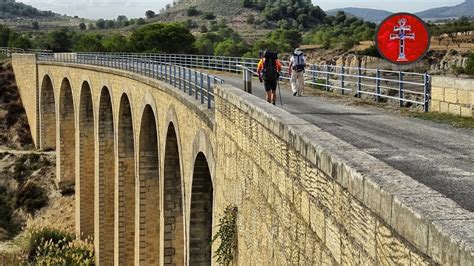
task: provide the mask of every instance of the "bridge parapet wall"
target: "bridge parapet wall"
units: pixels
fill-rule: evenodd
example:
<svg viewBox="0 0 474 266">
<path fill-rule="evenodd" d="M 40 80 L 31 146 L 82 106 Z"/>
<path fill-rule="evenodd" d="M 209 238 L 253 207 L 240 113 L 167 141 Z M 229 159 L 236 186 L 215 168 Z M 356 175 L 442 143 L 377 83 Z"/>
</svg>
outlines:
<svg viewBox="0 0 474 266">
<path fill-rule="evenodd" d="M 302 120 L 237 89 L 225 85 L 217 87 L 216 98 L 216 126 L 217 168 L 216 215 L 220 215 L 226 206 L 233 204 L 239 208 L 238 225 L 239 240 L 238 244 L 239 264 L 268 265 L 276 261 L 307 265 L 320 264 L 347 264 L 370 265 L 378 264 L 425 265 L 434 263 L 472 265 L 474 242 L 472 238 L 473 218 L 472 214 L 458 207 L 455 203 L 369 155 Z"/>
<path fill-rule="evenodd" d="M 447 113 L 465 117 L 474 117 L 474 79 L 467 79 L 447 77 L 437 76 L 432 76 L 432 95 L 431 112 Z"/>
</svg>

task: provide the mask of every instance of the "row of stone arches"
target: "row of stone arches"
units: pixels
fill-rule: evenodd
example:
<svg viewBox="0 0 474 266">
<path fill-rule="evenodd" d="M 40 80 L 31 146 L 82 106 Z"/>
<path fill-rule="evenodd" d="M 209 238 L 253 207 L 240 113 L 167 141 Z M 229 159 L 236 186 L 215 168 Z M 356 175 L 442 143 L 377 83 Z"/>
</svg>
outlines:
<svg viewBox="0 0 474 266">
<path fill-rule="evenodd" d="M 96 113 L 94 109 L 94 93 L 88 82 L 84 82 L 80 88 L 78 109 L 75 110 L 73 90 L 68 79 L 63 79 L 59 91 L 55 92 L 52 80 L 46 74 L 41 85 L 39 106 L 40 128 L 39 142 L 42 149 L 47 150 L 57 149 L 58 157 L 58 178 L 64 185 L 76 183 L 76 210 L 79 214 L 78 230 L 83 237 L 93 236 L 99 264 L 164 264 L 211 264 L 211 252 L 213 193 L 211 174 L 206 156 L 201 152 L 195 158 L 192 180 L 189 219 L 189 229 L 186 229 L 186 218 L 178 134 L 175 123 L 169 122 L 166 134 L 163 173 L 160 177 L 160 159 L 157 120 L 154 110 L 150 105 L 145 106 L 141 118 L 140 126 L 135 130 L 130 100 L 126 94 L 121 95 L 115 133 L 112 99 L 109 89 L 105 87 L 101 88 Z M 135 131 L 140 138 L 137 144 L 134 140 Z M 59 99 L 55 98 L 55 93 L 59 94 Z"/>
</svg>

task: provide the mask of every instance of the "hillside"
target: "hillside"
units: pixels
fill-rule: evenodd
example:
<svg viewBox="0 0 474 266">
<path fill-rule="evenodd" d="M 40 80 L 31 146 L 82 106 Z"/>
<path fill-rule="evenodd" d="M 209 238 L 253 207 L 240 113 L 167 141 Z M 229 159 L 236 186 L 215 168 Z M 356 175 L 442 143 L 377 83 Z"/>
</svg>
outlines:
<svg viewBox="0 0 474 266">
<path fill-rule="evenodd" d="M 442 7 L 430 9 L 417 13 L 415 14 L 423 18 L 428 19 L 452 18 L 464 16 L 469 16 L 474 17 L 474 0 L 467 0 L 459 5 L 448 7 Z"/>
<path fill-rule="evenodd" d="M 0 19 L 26 18 L 26 19 L 49 18 L 59 16 L 59 15 L 54 13 L 50 11 L 42 11 L 29 5 L 24 4 L 20 2 L 16 2 L 15 0 L 0 0 Z"/>
<path fill-rule="evenodd" d="M 45 226 L 56 226 L 70 231 L 74 230 L 74 190 L 58 190 L 55 185 L 56 161 L 54 152 L 43 152 L 31 150 L 34 148 L 25 113 L 16 84 L 11 62 L 3 61 L 0 65 L 0 265 L 31 265 L 21 263 L 17 260 L 8 260 L 12 258 L 24 258 L 25 252 L 20 250 L 25 247 L 24 242 L 28 237 L 27 229 Z"/>
<path fill-rule="evenodd" d="M 392 14 L 393 13 L 383 10 L 374 9 L 366 8 L 361 8 L 350 7 L 346 8 L 334 9 L 326 11 L 327 15 L 331 15 L 335 16 L 338 11 L 343 11 L 348 14 L 365 20 L 366 21 L 375 22 L 375 23 L 383 21 L 385 18 Z"/>
<path fill-rule="evenodd" d="M 184 0 L 180 1 L 174 6 L 169 9 L 169 12 L 181 11 L 186 9 L 190 7 L 195 7 L 199 10 L 212 12 L 220 16 L 229 16 L 238 14 L 242 9 L 242 0 Z"/>
</svg>

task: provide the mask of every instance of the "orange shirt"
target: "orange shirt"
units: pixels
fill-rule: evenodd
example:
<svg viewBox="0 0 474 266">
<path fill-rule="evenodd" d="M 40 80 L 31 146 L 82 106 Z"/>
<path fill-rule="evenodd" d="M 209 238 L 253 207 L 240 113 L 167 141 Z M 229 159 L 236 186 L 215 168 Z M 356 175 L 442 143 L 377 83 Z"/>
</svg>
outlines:
<svg viewBox="0 0 474 266">
<path fill-rule="evenodd" d="M 263 69 L 265 58 L 261 58 L 257 66 L 257 73 L 260 74 Z M 279 73 L 282 69 L 282 65 L 281 62 L 277 59 L 275 61 L 276 69 Z"/>
</svg>

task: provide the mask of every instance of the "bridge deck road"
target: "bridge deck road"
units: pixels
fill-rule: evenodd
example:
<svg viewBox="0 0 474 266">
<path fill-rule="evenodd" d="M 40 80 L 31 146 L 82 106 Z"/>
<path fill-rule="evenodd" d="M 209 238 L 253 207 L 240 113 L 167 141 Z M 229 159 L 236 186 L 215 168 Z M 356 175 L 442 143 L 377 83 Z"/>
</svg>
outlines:
<svg viewBox="0 0 474 266">
<path fill-rule="evenodd" d="M 347 105 L 347 100 L 341 100 L 311 96 L 297 97 L 292 96 L 288 85 L 282 85 L 283 109 L 307 121 L 362 150 L 406 174 L 421 183 L 433 189 L 450 198 L 469 211 L 474 211 L 474 129 L 461 129 L 415 118 L 405 117 L 379 108 L 352 106 Z M 243 84 L 241 76 L 226 73 L 216 75 L 225 80 L 227 84 L 242 88 Z M 263 85 L 254 78 L 253 83 L 253 94 L 264 99 Z M 280 98 L 276 103 L 280 106 Z"/>
</svg>

